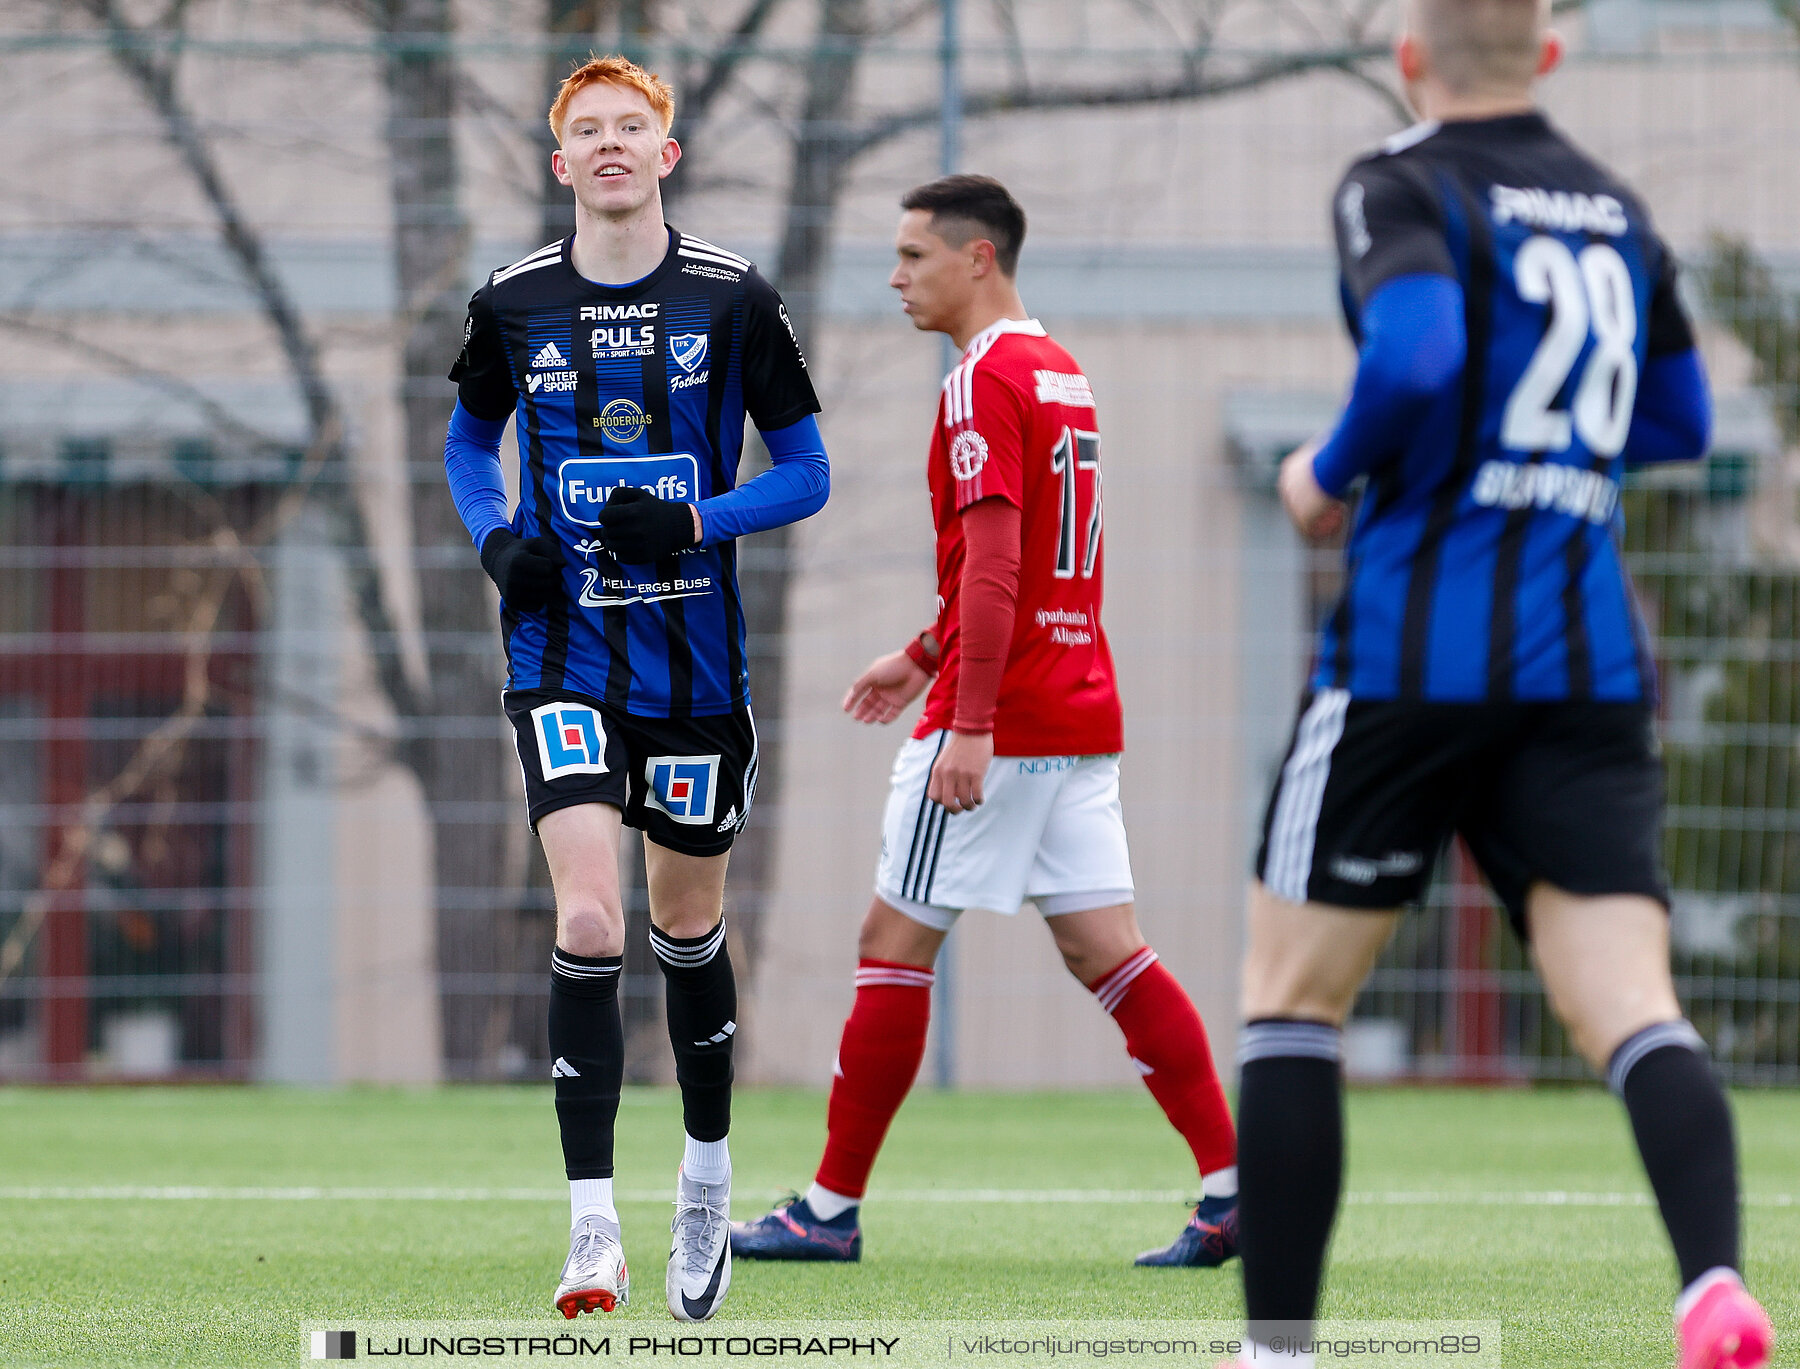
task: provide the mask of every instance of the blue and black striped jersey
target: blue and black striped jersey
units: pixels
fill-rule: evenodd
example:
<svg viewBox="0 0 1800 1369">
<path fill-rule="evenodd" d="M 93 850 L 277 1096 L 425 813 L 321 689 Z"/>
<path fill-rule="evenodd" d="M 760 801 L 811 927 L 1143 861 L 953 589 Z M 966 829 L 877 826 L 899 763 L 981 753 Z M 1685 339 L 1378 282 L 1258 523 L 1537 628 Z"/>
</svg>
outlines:
<svg viewBox="0 0 1800 1369">
<path fill-rule="evenodd" d="M 570 263 L 571 237 L 493 273 L 471 301 L 463 351 L 451 372 L 464 410 L 490 422 L 516 412 L 521 497 L 511 527 L 520 536 L 554 535 L 563 548 L 565 592 L 542 611 L 523 612 L 501 605 L 511 689 L 571 689 L 640 716 L 681 717 L 727 713 L 749 702 L 743 611 L 736 580 L 734 541 L 690 549 L 652 565 L 623 565 L 599 545 L 599 512 L 613 489 L 627 483 L 691 504 L 735 488 L 746 414 L 764 432 L 789 427 L 819 410 L 802 354 L 777 292 L 745 258 L 673 229 L 662 265 L 642 280 L 616 288 L 585 280 Z"/>
<path fill-rule="evenodd" d="M 1439 393 L 1401 445 L 1371 471 L 1349 540 L 1346 589 L 1325 627 L 1314 683 L 1366 698 L 1447 701 L 1651 700 L 1656 690 L 1646 634 L 1621 560 L 1619 484 L 1640 376 L 1649 360 L 1693 348 L 1691 328 L 1676 297 L 1674 262 L 1634 194 L 1536 114 L 1417 127 L 1353 166 L 1337 189 L 1335 221 L 1346 321 L 1360 344 L 1362 312 L 1382 286 L 1408 276 L 1448 276 L 1460 287 L 1467 347 L 1460 382 Z"/>
</svg>

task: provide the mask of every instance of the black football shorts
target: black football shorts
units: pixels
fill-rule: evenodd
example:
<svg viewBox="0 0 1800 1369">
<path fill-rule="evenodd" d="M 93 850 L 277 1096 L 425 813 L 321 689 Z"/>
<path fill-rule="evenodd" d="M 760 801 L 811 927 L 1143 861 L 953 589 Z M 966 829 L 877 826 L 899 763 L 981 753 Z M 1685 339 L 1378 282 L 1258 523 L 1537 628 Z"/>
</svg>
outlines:
<svg viewBox="0 0 1800 1369">
<path fill-rule="evenodd" d="M 586 696 L 559 690 L 506 691 L 502 703 L 515 731 L 532 830 L 546 813 L 585 803 L 605 803 L 621 809 L 624 821 L 661 846 L 691 855 L 710 856 L 729 850 L 751 807 L 757 779 L 758 753 L 753 717 L 747 707 L 725 715 L 682 718 L 632 716 Z"/>
<path fill-rule="evenodd" d="M 1661 857 L 1663 776 L 1651 709 L 1643 705 L 1619 703 L 1428 703 L 1354 699 L 1341 689 L 1307 694 L 1266 814 L 1255 874 L 1280 898 L 1353 908 L 1386 909 L 1418 901 L 1427 887 L 1436 860 L 1453 832 L 1460 833 L 1523 939 L 1526 891 L 1539 879 L 1576 895 L 1637 894 L 1669 904 Z"/>
</svg>

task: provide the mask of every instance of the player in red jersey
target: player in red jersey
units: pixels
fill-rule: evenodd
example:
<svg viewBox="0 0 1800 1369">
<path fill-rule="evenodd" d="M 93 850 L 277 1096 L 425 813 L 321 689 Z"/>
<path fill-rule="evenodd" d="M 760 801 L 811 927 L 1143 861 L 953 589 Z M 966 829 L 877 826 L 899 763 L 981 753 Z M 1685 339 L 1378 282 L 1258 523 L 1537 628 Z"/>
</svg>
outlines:
<svg viewBox="0 0 1800 1369">
<path fill-rule="evenodd" d="M 1121 713 L 1111 656 L 1100 622 L 1103 576 L 1100 449 L 1093 392 L 1075 360 L 1023 309 L 1014 280 L 1025 215 L 1004 187 L 988 177 L 957 175 L 916 188 L 903 199 L 893 284 L 918 330 L 947 333 L 963 352 L 944 384 L 928 462 L 940 597 L 937 621 L 904 649 L 876 659 L 851 686 L 843 706 L 858 721 L 889 723 L 930 684 L 924 712 L 893 767 L 875 895 L 862 927 L 854 1006 L 844 1029 L 830 1097 L 826 1151 L 808 1194 L 732 1231 L 737 1258 L 855 1260 L 860 1257 L 859 1205 L 879 1147 L 923 1060 L 934 962 L 946 934 L 966 908 L 1014 914 L 1027 899 L 1038 907 L 1067 966 L 1116 1020 L 1138 1072 L 1194 1153 L 1204 1196 L 1174 1244 L 1138 1257 L 1138 1264 L 1218 1266 L 1236 1252 L 1236 1139 L 1202 1022 L 1189 997 L 1140 935 L 1119 796 Z"/>
</svg>

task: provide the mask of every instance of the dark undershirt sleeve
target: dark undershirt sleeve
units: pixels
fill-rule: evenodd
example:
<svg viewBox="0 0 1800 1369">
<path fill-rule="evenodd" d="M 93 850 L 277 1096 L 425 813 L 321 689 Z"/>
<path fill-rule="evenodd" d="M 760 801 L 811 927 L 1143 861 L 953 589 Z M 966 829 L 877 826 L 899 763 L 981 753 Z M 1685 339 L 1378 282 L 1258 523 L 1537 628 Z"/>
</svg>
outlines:
<svg viewBox="0 0 1800 1369">
<path fill-rule="evenodd" d="M 1678 269 L 1673 255 L 1659 239 L 1652 236 L 1649 257 L 1657 272 L 1651 295 L 1646 330 L 1647 357 L 1651 358 L 1678 354 L 1691 350 L 1695 344 L 1691 323 L 1680 300 L 1677 285 Z"/>
<path fill-rule="evenodd" d="M 1344 298 L 1353 333 L 1360 339 L 1360 311 L 1381 286 L 1398 277 L 1416 275 L 1457 276 L 1446 240 L 1441 208 L 1416 168 L 1388 157 L 1360 162 L 1345 175 L 1334 201 L 1334 224 Z"/>
<path fill-rule="evenodd" d="M 779 293 L 754 269 L 746 277 L 746 327 L 742 361 L 743 388 L 746 409 L 757 428 L 764 433 L 789 427 L 820 410 L 803 354 Z"/>
<path fill-rule="evenodd" d="M 491 287 L 485 285 L 471 297 L 464 333 L 463 347 L 447 376 L 459 385 L 459 400 L 464 410 L 478 419 L 493 421 L 503 420 L 510 416 L 517 403 L 517 394 L 491 302 Z"/>
</svg>

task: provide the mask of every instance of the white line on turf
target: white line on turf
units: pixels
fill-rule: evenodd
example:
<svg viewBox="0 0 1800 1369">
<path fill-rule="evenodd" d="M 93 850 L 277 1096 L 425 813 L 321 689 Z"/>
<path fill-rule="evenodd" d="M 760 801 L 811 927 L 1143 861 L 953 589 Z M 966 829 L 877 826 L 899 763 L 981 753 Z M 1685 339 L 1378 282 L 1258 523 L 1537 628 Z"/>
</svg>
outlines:
<svg viewBox="0 0 1800 1369">
<path fill-rule="evenodd" d="M 164 1186 L 0 1186 L 0 1200 L 307 1201 L 421 1201 L 476 1202 L 511 1201 L 549 1202 L 566 1200 L 565 1192 L 544 1188 L 477 1188 L 292 1186 L 284 1187 Z M 1193 1190 L 1029 1189 L 898 1189 L 869 1195 L 874 1203 L 1059 1204 L 1151 1204 L 1192 1202 Z M 1553 1191 L 1433 1191 L 1353 1192 L 1346 1195 L 1348 1204 L 1378 1206 L 1520 1206 L 1641 1207 L 1653 1204 L 1649 1193 Z M 1749 1207 L 1789 1208 L 1800 1206 L 1800 1195 L 1784 1193 L 1747 1194 L 1742 1201 Z M 667 1202 L 672 1191 L 648 1189 L 618 1191 L 617 1202 Z"/>
</svg>

